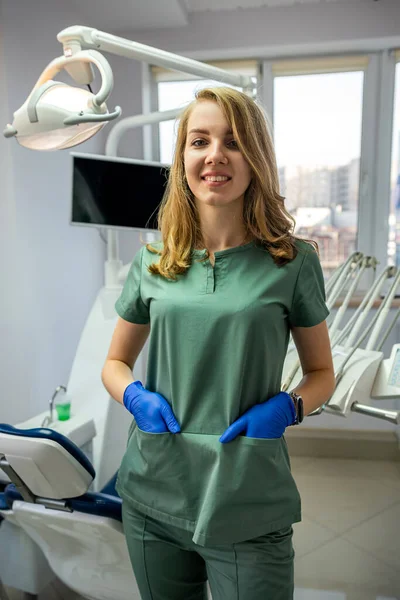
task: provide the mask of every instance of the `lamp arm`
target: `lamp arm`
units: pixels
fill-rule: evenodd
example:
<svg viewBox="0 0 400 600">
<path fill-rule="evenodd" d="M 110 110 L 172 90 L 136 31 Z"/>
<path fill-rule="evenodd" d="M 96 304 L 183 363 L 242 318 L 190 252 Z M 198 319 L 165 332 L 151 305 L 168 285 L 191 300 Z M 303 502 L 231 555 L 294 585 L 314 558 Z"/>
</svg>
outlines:
<svg viewBox="0 0 400 600">
<path fill-rule="evenodd" d="M 105 154 L 108 156 L 118 156 L 118 144 L 124 132 L 132 129 L 150 124 L 158 123 L 176 118 L 181 113 L 185 106 L 178 108 L 146 114 L 141 114 L 127 117 L 117 122 L 111 130 L 106 141 Z"/>
<path fill-rule="evenodd" d="M 108 62 L 100 52 L 93 50 L 84 50 L 76 53 L 70 56 L 62 56 L 55 59 L 49 63 L 43 71 L 36 83 L 30 95 L 31 97 L 35 91 L 65 68 L 67 69 L 71 63 L 92 63 L 96 65 L 100 72 L 102 80 L 101 88 L 98 93 L 93 96 L 93 109 L 98 109 L 110 95 L 113 88 L 113 74 L 110 66 Z"/>
<path fill-rule="evenodd" d="M 92 28 L 81 26 L 72 26 L 63 30 L 57 35 L 57 39 L 63 44 L 64 53 L 78 52 L 81 48 L 95 49 L 153 64 L 158 66 L 175 70 L 204 78 L 208 78 L 250 90 L 255 87 L 251 77 L 233 73 L 201 62 L 123 38 Z"/>
</svg>

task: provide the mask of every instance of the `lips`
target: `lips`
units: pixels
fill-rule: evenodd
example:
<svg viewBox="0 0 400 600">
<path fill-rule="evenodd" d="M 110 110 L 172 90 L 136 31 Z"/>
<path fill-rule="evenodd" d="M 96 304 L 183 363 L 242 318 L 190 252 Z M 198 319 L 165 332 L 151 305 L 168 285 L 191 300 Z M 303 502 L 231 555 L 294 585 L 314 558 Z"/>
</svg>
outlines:
<svg viewBox="0 0 400 600">
<path fill-rule="evenodd" d="M 214 189 L 221 188 L 225 186 L 229 183 L 230 183 L 231 179 L 227 178 L 229 179 L 216 180 L 203 178 L 202 180 L 205 185 L 208 189 Z"/>
<path fill-rule="evenodd" d="M 202 174 L 201 179 L 205 179 L 207 177 L 227 177 L 229 181 L 232 177 L 227 174 L 223 173 L 207 173 L 203 175 Z"/>
</svg>

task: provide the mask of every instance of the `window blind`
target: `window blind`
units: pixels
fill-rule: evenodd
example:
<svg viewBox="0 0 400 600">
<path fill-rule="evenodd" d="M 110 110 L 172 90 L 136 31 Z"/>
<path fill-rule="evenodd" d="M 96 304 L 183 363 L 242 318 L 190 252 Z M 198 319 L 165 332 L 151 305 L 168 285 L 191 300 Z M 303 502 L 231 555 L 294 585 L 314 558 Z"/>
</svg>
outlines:
<svg viewBox="0 0 400 600">
<path fill-rule="evenodd" d="M 274 76 L 279 76 L 302 75 L 311 74 L 366 70 L 369 60 L 368 56 L 361 56 L 346 56 L 311 58 L 296 59 L 280 60 L 272 64 L 272 72 Z"/>
<path fill-rule="evenodd" d="M 258 61 L 254 60 L 225 60 L 223 61 L 207 61 L 205 64 L 217 67 L 228 71 L 232 71 L 244 75 L 257 77 Z M 179 81 L 201 79 L 200 77 L 171 70 L 156 66 L 151 66 L 151 72 L 156 82 Z"/>
</svg>

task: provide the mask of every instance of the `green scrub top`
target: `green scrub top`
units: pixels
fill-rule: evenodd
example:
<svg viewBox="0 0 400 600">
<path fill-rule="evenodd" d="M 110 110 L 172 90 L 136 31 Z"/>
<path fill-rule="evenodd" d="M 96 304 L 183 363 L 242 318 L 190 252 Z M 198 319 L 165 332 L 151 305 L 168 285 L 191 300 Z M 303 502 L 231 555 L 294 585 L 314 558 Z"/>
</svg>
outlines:
<svg viewBox="0 0 400 600">
<path fill-rule="evenodd" d="M 193 250 L 191 267 L 174 282 L 148 272 L 147 267 L 160 258 L 143 247 L 135 255 L 122 292 L 115 305 L 118 316 L 132 323 L 151 324 L 145 389 L 159 393 L 168 401 L 181 428 L 181 433 L 146 433 L 132 421 L 127 448 L 118 473 L 117 490 L 121 497 L 143 513 L 171 525 L 193 532 L 193 542 L 201 546 L 236 543 L 286 527 L 301 520 L 301 504 L 299 492 L 292 476 L 285 436 L 275 439 L 253 438 L 242 435 L 224 445 L 218 440 L 223 432 L 247 410 L 279 393 L 291 326 L 310 327 L 322 322 L 329 313 L 325 303 L 324 281 L 318 256 L 311 245 L 301 240 L 296 242 L 299 254 L 285 266 L 277 267 L 270 254 L 255 241 L 242 246 L 215 252 L 215 267 L 209 260 L 199 263 L 206 250 Z M 162 241 L 153 246 L 162 249 Z"/>
</svg>

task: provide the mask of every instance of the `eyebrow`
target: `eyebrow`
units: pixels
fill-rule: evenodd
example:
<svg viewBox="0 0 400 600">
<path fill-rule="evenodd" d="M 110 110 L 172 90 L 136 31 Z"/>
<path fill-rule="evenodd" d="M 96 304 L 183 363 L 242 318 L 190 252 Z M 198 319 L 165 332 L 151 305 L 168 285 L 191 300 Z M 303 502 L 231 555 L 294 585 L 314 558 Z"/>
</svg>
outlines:
<svg viewBox="0 0 400 600">
<path fill-rule="evenodd" d="M 188 134 L 193 133 L 197 133 L 209 135 L 210 132 L 208 130 L 204 129 L 194 128 L 189 131 Z M 233 133 L 232 129 L 228 129 L 226 132 L 226 135 L 228 135 Z"/>
</svg>

